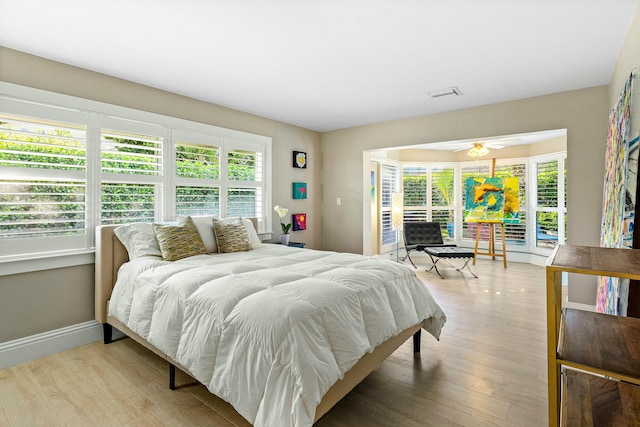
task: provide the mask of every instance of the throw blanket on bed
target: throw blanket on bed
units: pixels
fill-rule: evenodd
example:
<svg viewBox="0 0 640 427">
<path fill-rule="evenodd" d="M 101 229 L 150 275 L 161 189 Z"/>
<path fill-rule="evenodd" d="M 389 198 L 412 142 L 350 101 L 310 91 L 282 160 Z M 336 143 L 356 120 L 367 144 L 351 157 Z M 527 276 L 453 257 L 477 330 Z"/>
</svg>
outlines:
<svg viewBox="0 0 640 427">
<path fill-rule="evenodd" d="M 378 260 L 359 255 L 299 249 L 270 244 L 263 244 L 248 252 L 196 256 L 172 262 L 153 257 L 135 259 L 121 266 L 109 306 L 109 313 L 187 369 L 213 393 L 230 402 L 243 417 L 258 426 L 312 426 L 316 407 L 327 390 L 364 355 L 389 338 L 418 323 L 437 339 L 446 318 L 426 287 L 409 268 L 390 261 Z"/>
</svg>

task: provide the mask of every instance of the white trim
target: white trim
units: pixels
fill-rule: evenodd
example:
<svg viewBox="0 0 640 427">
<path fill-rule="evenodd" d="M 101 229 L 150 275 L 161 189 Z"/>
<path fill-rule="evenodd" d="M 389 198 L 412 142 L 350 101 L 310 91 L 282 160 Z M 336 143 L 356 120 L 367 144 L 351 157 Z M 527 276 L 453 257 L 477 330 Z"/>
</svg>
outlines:
<svg viewBox="0 0 640 427">
<path fill-rule="evenodd" d="M 11 257 L 1 257 L 0 262 L 0 276 L 55 269 L 95 263 L 95 254 L 93 249 L 90 250 L 70 251 L 63 251 L 22 255 Z"/>
<path fill-rule="evenodd" d="M 93 320 L 82 323 L 22 338 L 0 344 L 0 369 L 27 362 L 42 357 L 68 350 L 83 345 L 103 339 L 102 326 L 98 321 Z"/>
<path fill-rule="evenodd" d="M 566 307 L 569 308 L 576 309 L 584 311 L 596 312 L 596 306 L 587 304 L 579 303 L 569 301 L 566 303 Z"/>
<path fill-rule="evenodd" d="M 36 104 L 43 104 L 77 110 L 95 112 L 130 121 L 139 121 L 145 123 L 153 122 L 153 124 L 162 125 L 210 133 L 212 131 L 220 136 L 251 141 L 271 143 L 271 137 L 246 132 L 188 120 L 106 103 L 28 87 L 0 81 L 0 95 Z"/>
</svg>

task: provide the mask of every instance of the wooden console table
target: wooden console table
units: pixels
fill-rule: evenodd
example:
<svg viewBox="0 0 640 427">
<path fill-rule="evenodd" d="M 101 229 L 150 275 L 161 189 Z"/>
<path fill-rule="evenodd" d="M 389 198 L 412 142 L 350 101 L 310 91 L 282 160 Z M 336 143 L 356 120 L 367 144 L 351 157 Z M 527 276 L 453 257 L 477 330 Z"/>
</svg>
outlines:
<svg viewBox="0 0 640 427">
<path fill-rule="evenodd" d="M 640 339 L 640 318 L 622 317 L 562 307 L 562 272 L 625 278 L 640 280 L 640 250 L 558 245 L 546 263 L 547 298 L 548 374 L 549 426 L 606 426 L 619 425 L 640 426 Z"/>
<path fill-rule="evenodd" d="M 502 257 L 503 259 L 504 268 L 507 269 L 506 245 L 505 240 L 505 230 L 503 221 L 476 221 L 470 220 L 467 222 L 472 222 L 477 224 L 476 237 L 474 251 L 473 265 L 475 265 L 477 255 L 485 255 L 492 256 L 493 261 L 498 257 Z M 479 252 L 478 249 L 482 226 L 484 224 L 488 224 L 489 228 L 488 252 Z M 500 225 L 501 229 L 502 243 L 502 253 L 496 253 L 495 244 L 495 225 Z"/>
</svg>

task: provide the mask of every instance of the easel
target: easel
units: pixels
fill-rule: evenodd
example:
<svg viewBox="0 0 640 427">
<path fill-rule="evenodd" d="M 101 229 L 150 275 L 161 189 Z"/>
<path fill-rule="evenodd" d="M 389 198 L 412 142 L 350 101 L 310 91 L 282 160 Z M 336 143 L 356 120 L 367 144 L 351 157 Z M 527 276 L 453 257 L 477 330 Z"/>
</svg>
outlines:
<svg viewBox="0 0 640 427">
<path fill-rule="evenodd" d="M 475 266 L 477 255 L 486 255 L 491 256 L 494 261 L 498 257 L 503 257 L 503 263 L 505 270 L 507 267 L 507 263 L 506 250 L 504 221 L 498 220 L 487 220 L 485 221 L 467 221 L 469 222 L 473 222 L 477 224 L 473 263 Z M 488 224 L 489 229 L 488 252 L 478 252 L 478 248 L 479 244 L 482 226 L 484 224 Z M 502 246 L 502 253 L 496 253 L 495 248 L 495 228 L 494 226 L 499 224 L 501 228 Z M 491 167 L 491 178 L 495 176 L 495 159 L 493 157 Z"/>
<path fill-rule="evenodd" d="M 503 259 L 504 268 L 507 269 L 507 264 L 504 222 L 502 221 L 468 221 L 477 223 L 476 238 L 474 252 L 473 266 L 475 263 L 477 255 L 485 255 L 492 256 L 493 261 L 498 257 L 502 257 Z M 479 252 L 478 249 L 482 226 L 483 224 L 487 224 L 489 227 L 488 252 Z M 495 225 L 500 225 L 501 229 L 502 243 L 502 253 L 496 253 L 495 248 Z"/>
</svg>

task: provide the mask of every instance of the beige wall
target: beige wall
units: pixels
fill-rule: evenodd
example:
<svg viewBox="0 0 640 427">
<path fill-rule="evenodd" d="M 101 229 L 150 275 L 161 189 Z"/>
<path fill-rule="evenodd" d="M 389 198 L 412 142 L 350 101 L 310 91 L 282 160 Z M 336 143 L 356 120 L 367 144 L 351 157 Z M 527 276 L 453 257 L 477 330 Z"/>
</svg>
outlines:
<svg viewBox="0 0 640 427">
<path fill-rule="evenodd" d="M 362 188 L 363 166 L 362 151 L 444 141 L 470 139 L 556 129 L 567 129 L 567 151 L 568 161 L 567 182 L 568 240 L 570 244 L 599 245 L 600 222 L 608 109 L 608 94 L 607 85 L 591 88 L 443 113 L 328 132 L 322 135 L 322 154 L 325 166 L 322 176 L 325 198 L 332 201 L 341 196 L 342 206 L 327 202 L 323 207 L 324 236 L 323 249 L 359 253 L 363 252 L 363 193 Z M 593 304 L 595 293 L 594 286 L 585 286 L 583 292 L 577 295 L 572 301 Z M 341 224 L 337 228 L 331 224 Z"/>
<path fill-rule="evenodd" d="M 23 274 L 0 276 L 0 343 L 88 321 L 94 319 L 94 265 L 83 265 L 78 267 L 56 269 Z"/>
<path fill-rule="evenodd" d="M 31 87 L 218 126 L 273 137 L 273 150 L 272 202 L 289 208 L 291 213 L 304 212 L 308 214 L 307 231 L 293 232 L 292 240 L 304 242 L 311 248 L 322 248 L 321 195 L 320 175 L 321 171 L 320 135 L 316 132 L 174 94 L 0 47 L 0 81 Z M 78 268 L 84 271 L 88 266 L 56 270 L 51 276 L 46 272 L 4 276 L 0 276 L 0 342 L 54 329 L 93 319 L 93 278 L 85 274 L 77 274 Z M 292 200 L 291 185 L 295 180 L 307 182 L 309 194 L 308 200 Z M 305 151 L 308 155 L 308 169 L 292 169 L 292 150 Z M 266 214 L 273 215 L 273 231 L 278 232 L 280 223 L 277 215 L 272 209 Z M 18 309 L 6 312 L 4 307 L 6 303 Z M 54 302 L 46 309 L 42 308 L 49 302 Z M 54 300 L 49 295 L 58 295 Z"/>
</svg>

